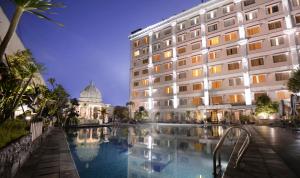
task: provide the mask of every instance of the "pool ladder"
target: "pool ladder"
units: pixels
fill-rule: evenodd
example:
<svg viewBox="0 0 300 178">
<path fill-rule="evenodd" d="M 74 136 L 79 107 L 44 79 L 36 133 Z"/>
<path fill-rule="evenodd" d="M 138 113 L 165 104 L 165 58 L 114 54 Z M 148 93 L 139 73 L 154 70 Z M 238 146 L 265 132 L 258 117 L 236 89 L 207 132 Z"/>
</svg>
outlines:
<svg viewBox="0 0 300 178">
<path fill-rule="evenodd" d="M 221 165 L 221 156 L 220 149 L 221 149 L 226 138 L 228 137 L 229 133 L 235 129 L 239 129 L 240 130 L 240 134 L 236 142 L 231 155 L 230 158 L 229 163 L 233 157 L 232 155 L 235 153 L 232 153 L 236 150 L 241 137 L 242 137 L 242 131 L 245 131 L 246 135 L 246 139 L 244 140 L 242 145 L 237 154 L 236 159 L 234 164 L 235 164 L 234 168 L 236 168 L 239 164 L 240 161 L 248 147 L 250 143 L 251 133 L 242 126 L 233 126 L 226 130 L 226 131 L 219 141 L 215 148 L 213 152 L 213 174 L 214 178 L 221 177 L 222 172 Z M 218 166 L 217 163 L 217 158 L 218 160 Z"/>
</svg>

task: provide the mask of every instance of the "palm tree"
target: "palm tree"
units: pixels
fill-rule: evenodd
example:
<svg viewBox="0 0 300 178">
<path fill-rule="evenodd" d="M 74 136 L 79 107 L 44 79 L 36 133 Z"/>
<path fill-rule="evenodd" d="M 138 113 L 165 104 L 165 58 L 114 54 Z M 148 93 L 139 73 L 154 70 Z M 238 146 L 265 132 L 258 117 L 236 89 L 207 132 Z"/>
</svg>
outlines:
<svg viewBox="0 0 300 178">
<path fill-rule="evenodd" d="M 300 91 L 300 68 L 297 69 L 292 72 L 292 76 L 289 79 L 287 85 L 289 90 L 293 92 L 294 93 L 299 93 Z"/>
<path fill-rule="evenodd" d="M 6 49 L 9 42 L 16 30 L 20 20 L 24 12 L 27 12 L 33 14 L 42 19 L 46 19 L 46 20 L 54 22 L 61 26 L 63 25 L 54 21 L 50 18 L 45 15 L 46 14 L 50 12 L 48 11 L 52 8 L 59 8 L 64 6 L 60 3 L 53 3 L 52 0 L 12 0 L 16 6 L 16 8 L 14 14 L 7 32 L 0 46 L 0 54 L 1 62 L 7 65 L 3 58 Z"/>
<path fill-rule="evenodd" d="M 126 103 L 127 108 L 128 106 L 129 114 L 129 119 L 131 119 L 132 110 L 132 106 L 133 107 L 135 103 L 132 101 L 130 101 Z"/>
</svg>

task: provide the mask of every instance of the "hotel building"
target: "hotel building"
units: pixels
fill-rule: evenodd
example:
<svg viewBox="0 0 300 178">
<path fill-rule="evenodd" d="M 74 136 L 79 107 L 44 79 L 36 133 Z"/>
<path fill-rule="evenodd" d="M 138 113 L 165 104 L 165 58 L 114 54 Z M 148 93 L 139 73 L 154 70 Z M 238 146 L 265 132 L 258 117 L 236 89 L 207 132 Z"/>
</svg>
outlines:
<svg viewBox="0 0 300 178">
<path fill-rule="evenodd" d="M 129 37 L 131 48 L 131 60 L 130 99 L 135 103 L 135 107 L 144 106 L 151 114 L 151 118 L 161 121 L 182 121 L 188 118 L 200 120 L 209 117 L 215 122 L 221 119 L 229 112 L 237 120 L 241 114 L 249 114 L 254 110 L 256 99 L 263 94 L 267 94 L 273 101 L 288 100 L 290 94 L 287 89 L 286 84 L 292 70 L 299 67 L 300 22 L 300 0 L 211 0 L 148 27 L 134 31 Z"/>
</svg>

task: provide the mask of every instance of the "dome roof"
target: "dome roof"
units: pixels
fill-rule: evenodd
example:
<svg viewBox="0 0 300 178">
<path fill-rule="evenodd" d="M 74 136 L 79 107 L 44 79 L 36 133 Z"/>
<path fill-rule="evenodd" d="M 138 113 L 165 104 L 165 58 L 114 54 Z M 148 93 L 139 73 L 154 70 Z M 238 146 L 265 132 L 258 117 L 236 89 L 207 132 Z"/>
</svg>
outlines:
<svg viewBox="0 0 300 178">
<path fill-rule="evenodd" d="M 80 94 L 80 96 L 79 101 L 83 102 L 87 102 L 100 103 L 102 102 L 102 95 L 100 91 L 95 85 L 92 81 Z"/>
</svg>

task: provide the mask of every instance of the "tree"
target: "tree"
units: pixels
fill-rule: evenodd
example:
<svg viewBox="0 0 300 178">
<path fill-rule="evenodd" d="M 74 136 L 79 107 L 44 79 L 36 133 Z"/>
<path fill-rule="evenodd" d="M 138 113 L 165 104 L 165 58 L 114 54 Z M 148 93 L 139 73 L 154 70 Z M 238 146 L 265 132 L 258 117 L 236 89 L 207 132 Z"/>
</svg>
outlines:
<svg viewBox="0 0 300 178">
<path fill-rule="evenodd" d="M 113 114 L 115 118 L 121 119 L 123 120 L 128 118 L 128 112 L 129 112 L 127 107 L 121 106 L 115 106 L 114 109 Z"/>
<path fill-rule="evenodd" d="M 131 118 L 131 115 L 133 107 L 135 104 L 133 101 L 130 101 L 126 103 L 127 108 L 128 106 L 129 112 L 129 118 Z"/>
<path fill-rule="evenodd" d="M 65 124 L 63 125 L 67 126 L 75 124 L 78 124 L 79 121 L 78 118 L 79 115 L 77 111 L 77 107 L 79 106 L 79 103 L 77 99 L 76 98 L 72 98 L 71 100 L 70 98 L 69 106 L 65 111 L 66 118 L 65 120 Z"/>
<path fill-rule="evenodd" d="M 16 30 L 20 20 L 24 12 L 27 12 L 37 16 L 38 17 L 42 19 L 46 19 L 46 20 L 54 22 L 61 26 L 63 25 L 61 24 L 56 22 L 51 19 L 51 18 L 47 17 L 47 15 L 52 8 L 60 8 L 64 6 L 60 3 L 53 3 L 52 0 L 12 0 L 16 6 L 14 14 L 7 32 L 1 43 L 0 48 L 0 53 L 1 63 L 6 63 L 4 60 L 4 54 L 9 42 Z"/>
<path fill-rule="evenodd" d="M 274 102 L 272 102 L 270 98 L 266 94 L 259 96 L 256 102 L 256 107 L 255 111 L 256 115 L 261 116 L 267 118 L 268 118 L 270 114 L 273 114 L 278 112 L 278 103 Z"/>
<path fill-rule="evenodd" d="M 148 118 L 148 113 L 146 109 L 145 110 L 144 106 L 140 106 L 138 110 L 136 112 L 135 110 L 134 116 L 135 120 L 142 120 L 146 118 L 147 116 Z"/>
<path fill-rule="evenodd" d="M 293 92 L 294 93 L 299 93 L 300 91 L 300 68 L 297 69 L 293 71 L 291 76 L 288 81 L 287 85 L 289 90 Z"/>
</svg>

